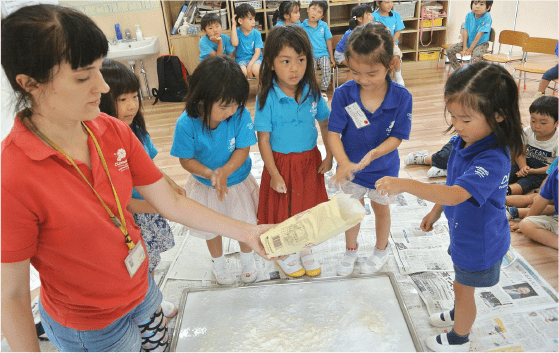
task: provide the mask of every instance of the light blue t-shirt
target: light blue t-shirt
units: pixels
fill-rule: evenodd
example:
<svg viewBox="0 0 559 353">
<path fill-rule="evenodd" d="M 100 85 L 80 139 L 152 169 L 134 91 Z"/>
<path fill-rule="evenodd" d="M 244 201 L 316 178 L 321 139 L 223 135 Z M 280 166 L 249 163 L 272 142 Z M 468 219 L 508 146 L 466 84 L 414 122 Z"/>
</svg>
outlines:
<svg viewBox="0 0 559 353">
<path fill-rule="evenodd" d="M 202 60 L 206 58 L 212 51 L 217 51 L 218 45 L 210 40 L 208 36 L 206 35 L 201 38 L 199 43 L 200 53 L 199 59 Z M 235 49 L 231 42 L 230 37 L 225 34 L 221 34 L 223 45 L 223 55 L 227 55 L 233 53 Z"/>
<path fill-rule="evenodd" d="M 345 44 L 347 40 L 351 34 L 353 30 L 349 29 L 344 33 L 344 34 L 336 46 L 335 51 L 339 52 L 340 53 L 344 53 L 345 48 Z"/>
<path fill-rule="evenodd" d="M 276 26 L 284 26 L 284 22 L 282 20 L 278 20 L 275 25 Z M 293 23 L 293 24 L 301 26 L 303 24 L 299 21 L 295 23 Z"/>
<path fill-rule="evenodd" d="M 510 242 L 510 230 L 504 207 L 511 164 L 509 152 L 501 147 L 493 147 L 497 139 L 495 135 L 491 135 L 465 148 L 463 139 L 459 136 L 454 142 L 448 164 L 446 186 L 459 185 L 472 195 L 469 199 L 455 206 L 442 206 L 448 221 L 450 237 L 450 249 L 453 263 L 462 270 L 473 271 L 482 271 L 490 268 L 503 258 L 509 248 Z"/>
<path fill-rule="evenodd" d="M 332 38 L 332 35 L 330 30 L 325 22 L 321 20 L 319 20 L 316 27 L 314 28 L 308 24 L 308 19 L 305 19 L 302 25 L 308 36 L 312 45 L 314 58 L 329 57 L 329 54 L 326 41 Z"/>
<path fill-rule="evenodd" d="M 144 133 L 143 137 L 143 141 L 142 139 L 141 142 L 144 148 L 152 160 L 155 158 L 158 153 L 158 151 L 154 145 L 149 135 Z M 144 200 L 142 196 L 135 190 L 137 189 L 133 189 L 132 196 L 132 198 L 140 200 Z M 134 130 L 138 131 L 140 129 L 137 127 L 130 127 Z"/>
<path fill-rule="evenodd" d="M 228 162 L 235 149 L 245 148 L 253 145 L 257 142 L 252 121 L 249 110 L 239 108 L 236 113 L 226 120 L 221 122 L 214 131 L 205 128 L 200 118 L 191 118 L 185 110 L 177 121 L 170 155 L 185 159 L 194 159 L 212 170 L 222 167 Z M 227 186 L 232 186 L 244 181 L 250 172 L 252 163 L 249 156 L 244 163 L 228 177 Z M 194 176 L 197 180 L 206 185 L 211 186 L 210 180 L 198 176 Z"/>
<path fill-rule="evenodd" d="M 390 11 L 389 16 L 383 16 L 376 10 L 373 14 L 373 20 L 380 22 L 387 26 L 391 32 L 392 36 L 394 36 L 395 32 L 399 31 L 405 28 L 405 26 L 399 13 L 395 11 Z M 395 43 L 399 43 L 398 39 Z"/>
<path fill-rule="evenodd" d="M 556 165 L 553 170 L 549 175 L 545 183 L 540 192 L 540 195 L 544 198 L 548 200 L 553 199 L 554 202 L 555 212 L 554 216 L 558 214 L 558 207 L 559 203 L 558 196 L 558 169 Z"/>
<path fill-rule="evenodd" d="M 389 137 L 394 137 L 400 139 L 409 139 L 411 129 L 412 109 L 412 96 L 406 88 L 394 82 L 387 75 L 388 88 L 384 99 L 379 108 L 373 113 L 369 112 L 363 105 L 360 95 L 360 87 L 354 80 L 348 81 L 335 90 L 332 100 L 331 111 L 328 127 L 329 131 L 341 134 L 341 140 L 349 160 L 353 163 L 359 163 L 368 152 L 377 147 Z M 361 171 L 356 174 L 352 182 L 375 190 L 375 183 L 381 176 L 397 176 L 400 164 L 398 149 L 376 159 Z M 348 113 L 345 107 L 356 103 L 364 114 L 368 122 L 367 126 L 359 128 Z"/>
<path fill-rule="evenodd" d="M 314 148 L 317 143 L 318 132 L 315 125 L 315 120 L 322 121 L 329 117 L 330 111 L 326 102 L 323 97 L 319 95 L 318 101 L 311 95 L 304 99 L 309 91 L 308 83 L 304 88 L 302 94 L 301 102 L 297 103 L 295 99 L 286 95 L 277 84 L 274 79 L 273 87 L 270 90 L 265 104 L 262 110 L 259 109 L 258 96 L 256 97 L 255 118 L 255 130 L 258 131 L 270 132 L 270 143 L 273 151 L 285 154 L 290 153 L 299 153 L 308 151 Z"/>
<path fill-rule="evenodd" d="M 489 12 L 487 12 L 481 17 L 476 19 L 474 13 L 470 11 L 466 16 L 465 22 L 462 28 L 467 30 L 468 32 L 467 47 L 469 48 L 473 42 L 476 36 L 480 32 L 484 33 L 477 44 L 478 45 L 489 41 L 490 34 L 491 30 L 492 20 L 491 16 Z"/>
<path fill-rule="evenodd" d="M 241 28 L 237 28 L 237 35 L 239 40 L 239 44 L 237 47 L 235 56 L 236 62 L 249 61 L 251 60 L 255 52 L 255 48 L 263 48 L 263 45 L 261 33 L 257 30 L 253 29 L 248 36 L 242 32 Z M 258 59 L 258 60 L 262 60 L 262 50 Z"/>
</svg>

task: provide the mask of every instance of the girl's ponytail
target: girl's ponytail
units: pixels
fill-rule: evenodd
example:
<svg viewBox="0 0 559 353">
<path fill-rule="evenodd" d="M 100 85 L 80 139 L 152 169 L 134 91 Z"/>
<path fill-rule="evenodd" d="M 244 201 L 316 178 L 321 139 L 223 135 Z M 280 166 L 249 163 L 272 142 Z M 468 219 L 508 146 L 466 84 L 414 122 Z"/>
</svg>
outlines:
<svg viewBox="0 0 559 353">
<path fill-rule="evenodd" d="M 279 8 L 275 10 L 273 14 L 272 21 L 273 26 L 275 26 L 278 20 L 279 14 Z"/>
<path fill-rule="evenodd" d="M 350 19 L 349 24 L 349 29 L 353 30 L 358 25 L 357 21 L 356 16 L 354 16 Z"/>
</svg>

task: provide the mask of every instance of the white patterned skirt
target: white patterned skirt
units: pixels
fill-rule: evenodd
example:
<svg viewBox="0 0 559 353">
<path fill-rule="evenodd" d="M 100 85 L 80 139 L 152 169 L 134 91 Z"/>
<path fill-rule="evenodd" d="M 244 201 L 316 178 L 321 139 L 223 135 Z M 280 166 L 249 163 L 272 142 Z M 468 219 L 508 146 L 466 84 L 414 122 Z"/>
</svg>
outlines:
<svg viewBox="0 0 559 353">
<path fill-rule="evenodd" d="M 169 250 L 175 246 L 174 237 L 169 224 L 166 219 L 162 217 L 159 213 L 133 213 L 133 215 L 135 222 L 141 229 L 142 236 L 146 245 L 146 250 L 148 254 L 149 262 L 149 272 L 152 272 L 159 263 L 161 259 L 160 253 Z"/>
<path fill-rule="evenodd" d="M 259 187 L 254 177 L 250 173 L 245 180 L 235 185 L 228 187 L 228 192 L 224 197 L 224 201 L 220 202 L 217 197 L 217 191 L 211 186 L 205 185 L 197 180 L 191 174 L 185 185 L 186 196 L 199 203 L 219 213 L 250 224 L 257 224 L 257 213 L 259 194 Z M 191 235 L 207 240 L 210 240 L 219 235 L 224 236 L 228 234 L 215 234 L 193 229 Z"/>
</svg>

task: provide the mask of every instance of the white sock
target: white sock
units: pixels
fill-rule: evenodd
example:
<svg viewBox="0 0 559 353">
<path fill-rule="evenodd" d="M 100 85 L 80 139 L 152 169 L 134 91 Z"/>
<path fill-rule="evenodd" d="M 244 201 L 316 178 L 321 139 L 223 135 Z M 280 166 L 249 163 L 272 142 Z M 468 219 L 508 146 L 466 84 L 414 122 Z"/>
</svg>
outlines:
<svg viewBox="0 0 559 353">
<path fill-rule="evenodd" d="M 253 252 L 254 251 L 251 251 L 247 253 L 245 253 L 241 251 L 240 256 L 242 268 L 244 272 L 251 272 L 255 267 Z"/>
<path fill-rule="evenodd" d="M 216 269 L 224 269 L 226 266 L 226 260 L 223 254 L 222 256 L 215 258 L 216 257 L 212 257 L 212 260 Z"/>
</svg>

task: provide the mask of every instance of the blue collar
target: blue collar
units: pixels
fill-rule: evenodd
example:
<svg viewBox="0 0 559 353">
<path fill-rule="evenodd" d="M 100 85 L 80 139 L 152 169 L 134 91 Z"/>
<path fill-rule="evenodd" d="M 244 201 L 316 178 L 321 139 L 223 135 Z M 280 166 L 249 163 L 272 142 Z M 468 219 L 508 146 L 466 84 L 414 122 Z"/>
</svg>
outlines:
<svg viewBox="0 0 559 353">
<path fill-rule="evenodd" d="M 465 148 L 462 147 L 464 143 L 463 139 L 459 135 L 454 142 L 453 147 L 462 158 L 466 158 L 471 157 L 480 153 L 488 149 L 493 148 L 493 145 L 496 143 L 497 139 L 496 135 L 493 133 L 488 136 L 484 138 Z"/>
<path fill-rule="evenodd" d="M 393 97 L 395 95 L 394 88 L 395 84 L 390 77 L 388 73 L 386 79 L 388 82 L 388 88 L 384 99 L 379 109 L 391 109 L 398 108 L 399 106 L 396 101 Z M 364 107 L 361 101 L 359 85 L 353 80 L 350 90 L 349 94 L 351 99 L 361 104 L 362 110 Z"/>
<path fill-rule="evenodd" d="M 279 101 L 283 99 L 290 99 L 295 100 L 294 98 L 286 95 L 278 85 L 275 78 L 274 80 L 273 78 L 273 88 Z M 309 90 L 309 85 L 307 84 L 303 86 L 302 94 L 302 98 L 304 98 Z"/>
</svg>

